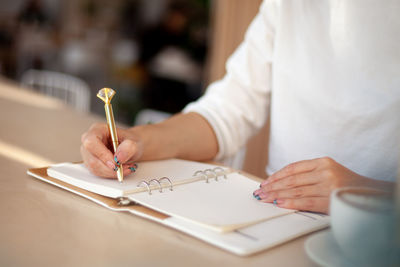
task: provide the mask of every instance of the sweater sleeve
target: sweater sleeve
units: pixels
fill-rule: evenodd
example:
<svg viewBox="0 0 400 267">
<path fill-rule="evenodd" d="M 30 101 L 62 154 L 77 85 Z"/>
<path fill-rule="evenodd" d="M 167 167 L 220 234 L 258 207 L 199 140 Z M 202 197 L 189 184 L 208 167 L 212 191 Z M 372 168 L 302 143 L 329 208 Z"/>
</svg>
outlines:
<svg viewBox="0 0 400 267">
<path fill-rule="evenodd" d="M 240 148 L 246 144 L 247 140 L 263 126 L 268 114 L 271 85 L 271 65 L 273 57 L 273 48 L 278 7 L 276 1 L 264 1 L 260 8 L 259 12 L 250 25 L 246 33 L 244 40 L 230 57 L 226 64 L 226 73 L 224 78 L 209 85 L 204 96 L 195 102 L 189 104 L 183 111 L 184 113 L 195 112 L 201 115 L 209 122 L 215 133 L 218 141 L 219 149 L 218 153 L 215 159 L 219 160 L 234 155 Z"/>
</svg>

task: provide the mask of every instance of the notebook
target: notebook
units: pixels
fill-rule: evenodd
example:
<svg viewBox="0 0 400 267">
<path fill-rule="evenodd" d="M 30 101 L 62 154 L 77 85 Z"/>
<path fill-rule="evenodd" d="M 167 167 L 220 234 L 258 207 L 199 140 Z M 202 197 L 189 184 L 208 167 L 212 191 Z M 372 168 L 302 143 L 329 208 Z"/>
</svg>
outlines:
<svg viewBox="0 0 400 267">
<path fill-rule="evenodd" d="M 120 184 L 117 180 L 102 178 L 92 175 L 82 164 L 68 163 L 59 164 L 46 168 L 28 170 L 28 174 L 45 181 L 80 195 L 113 210 L 127 211 L 184 232 L 214 245 L 239 255 L 247 255 L 276 245 L 304 234 L 327 227 L 329 223 L 329 217 L 324 215 L 283 209 L 268 203 L 263 203 L 253 198 L 252 193 L 260 184 L 249 178 L 241 172 L 211 164 L 174 159 L 167 160 L 146 162 L 140 163 L 137 172 L 124 178 L 124 182 Z"/>
<path fill-rule="evenodd" d="M 98 194 L 110 197 L 125 197 L 130 200 L 162 213 L 198 224 L 218 232 L 228 232 L 272 218 L 295 212 L 293 210 L 283 209 L 268 203 L 262 203 L 253 197 L 252 192 L 259 187 L 259 183 L 239 173 L 215 165 L 176 159 L 153 161 L 140 163 L 136 172 L 124 178 L 124 182 L 120 184 L 117 180 L 97 177 L 89 172 L 83 164 L 64 163 L 52 166 L 47 171 L 48 175 L 70 184 Z"/>
</svg>

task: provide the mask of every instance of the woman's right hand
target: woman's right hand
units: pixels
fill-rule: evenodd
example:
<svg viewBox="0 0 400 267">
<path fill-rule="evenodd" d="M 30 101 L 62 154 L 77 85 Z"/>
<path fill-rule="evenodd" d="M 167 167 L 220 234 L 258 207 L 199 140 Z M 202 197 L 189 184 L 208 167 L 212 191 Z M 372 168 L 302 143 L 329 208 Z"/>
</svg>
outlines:
<svg viewBox="0 0 400 267">
<path fill-rule="evenodd" d="M 171 158 L 178 158 L 199 161 L 211 160 L 218 153 L 218 142 L 215 134 L 210 124 L 201 115 L 194 113 L 189 113 L 185 114 L 178 114 L 160 123 L 137 126 L 127 129 L 123 129 L 117 128 L 117 132 L 119 143 L 116 153 L 113 153 L 109 131 L 107 125 L 99 123 L 92 125 L 88 131 L 82 135 L 81 153 L 85 165 L 93 174 L 103 177 L 116 178 L 117 176 L 114 170 L 117 163 L 114 159 L 123 165 L 124 175 L 130 174 L 136 161 L 155 160 L 159 160 Z"/>
<path fill-rule="evenodd" d="M 135 162 L 140 159 L 143 153 L 143 145 L 139 137 L 133 133 L 132 129 L 123 129 L 117 128 L 117 132 L 119 145 L 115 154 L 113 151 L 109 130 L 106 124 L 98 123 L 92 125 L 89 130 L 82 135 L 81 140 L 82 144 L 80 150 L 85 166 L 94 174 L 98 176 L 110 178 L 117 178 L 116 167 L 121 163 L 123 167 L 124 176 L 128 175 L 134 171 Z"/>
</svg>

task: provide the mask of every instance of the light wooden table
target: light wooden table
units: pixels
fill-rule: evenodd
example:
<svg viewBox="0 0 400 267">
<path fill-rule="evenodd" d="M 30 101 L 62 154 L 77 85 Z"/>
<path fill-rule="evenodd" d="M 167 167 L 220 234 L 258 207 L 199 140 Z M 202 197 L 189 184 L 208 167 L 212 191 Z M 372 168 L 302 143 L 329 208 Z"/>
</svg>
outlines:
<svg viewBox="0 0 400 267">
<path fill-rule="evenodd" d="M 54 100 L 25 91 L 0 79 L 0 262 L 0 266 L 209 266 L 312 266 L 313 264 L 307 257 L 303 247 L 306 236 L 249 257 L 239 257 L 219 249 L 185 234 L 131 214 L 111 211 L 83 198 L 35 179 L 26 174 L 26 169 L 54 162 L 75 161 L 81 160 L 79 150 L 81 134 L 93 123 L 105 119 L 91 115 L 79 113 Z M 30 100 L 21 102 L 21 98 Z"/>
</svg>

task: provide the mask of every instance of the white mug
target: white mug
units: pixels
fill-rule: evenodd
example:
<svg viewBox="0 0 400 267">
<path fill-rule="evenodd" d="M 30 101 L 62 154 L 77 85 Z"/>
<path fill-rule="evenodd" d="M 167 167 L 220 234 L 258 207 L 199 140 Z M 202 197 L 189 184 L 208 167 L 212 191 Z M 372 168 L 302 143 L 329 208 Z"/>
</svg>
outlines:
<svg viewBox="0 0 400 267">
<path fill-rule="evenodd" d="M 365 266 L 376 266 L 383 263 L 389 263 L 396 252 L 395 245 L 395 224 L 393 199 L 389 193 L 371 188 L 353 187 L 346 187 L 335 190 L 332 194 L 330 203 L 331 226 L 334 238 L 343 254 L 350 260 L 357 264 Z"/>
</svg>

